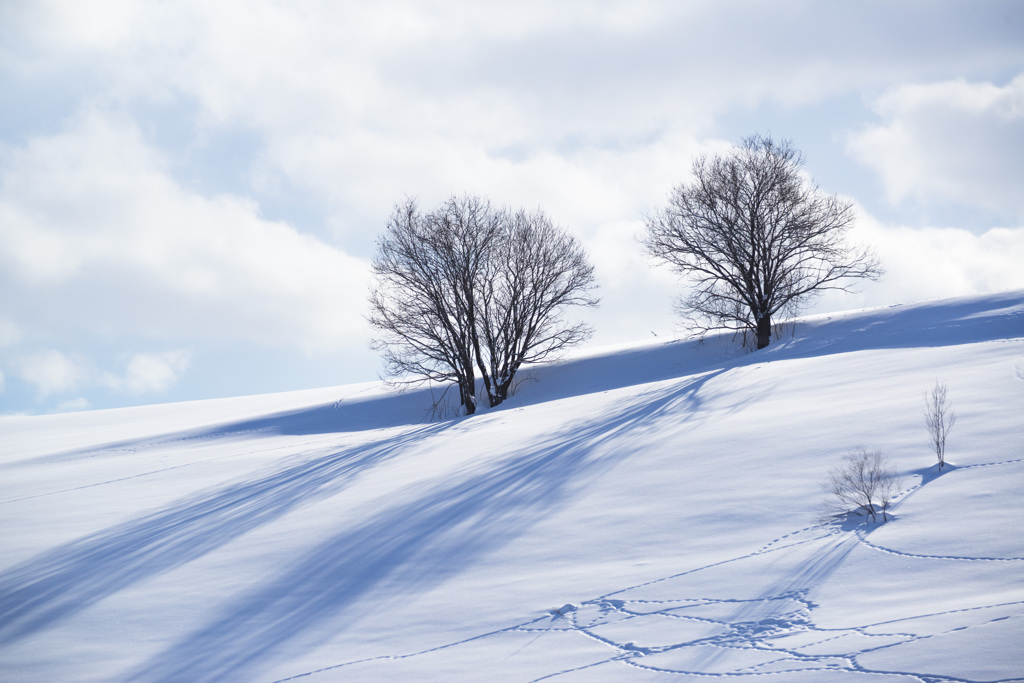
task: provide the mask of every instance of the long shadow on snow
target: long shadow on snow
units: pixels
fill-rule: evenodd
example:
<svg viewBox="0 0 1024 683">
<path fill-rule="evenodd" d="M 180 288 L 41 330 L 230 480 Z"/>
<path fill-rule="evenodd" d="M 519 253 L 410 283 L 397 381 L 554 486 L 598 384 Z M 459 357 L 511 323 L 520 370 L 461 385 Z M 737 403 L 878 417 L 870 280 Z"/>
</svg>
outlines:
<svg viewBox="0 0 1024 683">
<path fill-rule="evenodd" d="M 708 374 L 679 386 L 652 391 L 649 398 L 520 448 L 506 456 L 493 457 L 459 480 L 439 482 L 422 494 L 388 508 L 322 542 L 275 579 L 230 601 L 217 618 L 147 662 L 127 678 L 135 680 L 208 680 L 245 679 L 266 666 L 285 646 L 318 643 L 346 630 L 371 611 L 385 611 L 399 598 L 441 585 L 493 550 L 505 545 L 573 497 L 586 482 L 632 454 L 628 433 L 647 429 L 668 410 L 685 415 L 700 401 L 699 391 L 713 375 Z M 601 448 L 615 439 L 615 448 Z"/>
<path fill-rule="evenodd" d="M 777 581 L 760 591 L 759 597 L 751 600 L 737 600 L 737 611 L 721 620 L 732 631 L 718 640 L 721 646 L 697 651 L 687 669 L 695 673 L 716 671 L 720 663 L 728 660 L 738 642 L 744 647 L 757 647 L 757 641 L 780 625 L 794 618 L 786 613 L 790 608 L 789 601 L 802 603 L 809 613 L 812 605 L 807 598 L 809 593 L 822 585 L 838 569 L 842 566 L 845 560 L 858 545 L 856 536 L 844 534 L 827 538 L 824 542 L 815 544 L 818 550 L 801 562 Z M 808 617 L 801 627 L 806 630 L 814 629 Z M 805 621 L 800 616 L 796 621 Z"/>
<path fill-rule="evenodd" d="M 160 510 L 50 550 L 20 565 L 0 573 L 0 647 L 52 625 L 133 584 L 191 562 L 251 530 L 275 520 L 296 507 L 339 492 L 359 474 L 447 427 L 441 423 L 409 432 L 398 437 L 302 460 L 264 475 L 186 499 Z"/>
<path fill-rule="evenodd" d="M 222 439 L 256 434 L 270 436 L 276 435 L 307 436 L 344 432 L 363 431 L 398 426 L 428 423 L 430 400 L 429 388 L 365 397 L 356 395 L 330 403 L 311 406 L 295 410 L 281 411 L 245 419 L 225 422 L 214 426 L 163 432 L 146 436 L 42 455 L 31 459 L 33 463 L 59 462 L 111 451 L 132 451 L 160 446 L 182 441 Z"/>
<path fill-rule="evenodd" d="M 797 337 L 779 340 L 760 352 L 741 353 L 729 334 L 709 336 L 702 345 L 678 341 L 524 368 L 521 374 L 525 382 L 522 390 L 499 410 L 706 372 L 777 360 L 804 358 L 866 350 L 933 347 L 1021 337 L 1024 333 L 1024 291 L 989 295 L 981 300 L 950 300 L 881 309 L 824 320 L 797 322 Z M 129 449 L 187 439 L 212 439 L 253 432 L 290 435 L 307 435 L 375 429 L 428 421 L 432 397 L 429 389 L 424 388 L 368 398 L 348 397 L 333 403 L 222 424 L 209 428 L 171 433 L 43 456 L 36 461 L 60 460 L 107 450 Z"/>
<path fill-rule="evenodd" d="M 783 340 L 752 356 L 768 361 L 776 354 L 789 358 L 802 358 L 866 350 L 939 347 L 1024 337 L 1024 291 L 987 295 L 983 300 L 946 300 L 903 306 L 899 305 L 846 315 L 839 315 L 834 319 L 797 322 L 795 339 Z"/>
<path fill-rule="evenodd" d="M 181 441 L 221 439 L 253 434 L 305 436 L 343 432 L 354 432 L 430 422 L 430 406 L 437 397 L 438 389 L 415 388 L 366 398 L 355 395 L 330 403 L 219 424 L 211 427 L 169 432 L 43 455 L 32 459 L 33 463 L 60 462 L 112 451 L 131 452 Z M 627 350 L 613 354 L 556 363 L 526 370 L 523 376 L 541 374 L 544 382 L 540 391 L 532 391 L 538 385 L 528 382 L 529 388 L 497 410 L 534 404 L 565 397 L 608 390 L 693 374 L 699 369 L 707 370 L 708 358 L 700 358 L 700 363 L 684 366 L 679 360 L 688 342 L 670 342 L 654 347 Z"/>
<path fill-rule="evenodd" d="M 722 371 L 770 361 L 816 357 L 834 354 L 883 349 L 936 347 L 1024 337 L 1024 291 L 988 295 L 980 300 L 950 300 L 869 310 L 861 313 L 841 314 L 834 319 L 814 319 L 796 324 L 796 337 L 776 340 L 763 351 L 744 352 L 732 333 L 709 335 L 704 342 L 674 341 L 524 368 L 522 376 L 536 381 L 527 381 L 520 392 L 502 407 L 509 408 L 682 377 L 710 371 Z"/>
</svg>

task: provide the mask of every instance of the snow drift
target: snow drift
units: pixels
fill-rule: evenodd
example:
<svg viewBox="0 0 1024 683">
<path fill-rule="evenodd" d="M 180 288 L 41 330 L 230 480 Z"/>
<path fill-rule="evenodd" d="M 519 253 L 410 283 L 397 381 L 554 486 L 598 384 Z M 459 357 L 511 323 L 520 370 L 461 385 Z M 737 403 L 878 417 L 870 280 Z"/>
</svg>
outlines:
<svg viewBox="0 0 1024 683">
<path fill-rule="evenodd" d="M 429 389 L 394 394 L 375 384 L 274 395 L 60 415 L 0 418 L 0 677 L 6 680 L 435 680 L 682 681 L 724 677 L 762 681 L 1024 681 L 1024 446 L 1024 291 L 808 318 L 763 352 L 742 353 L 726 338 L 611 349 L 532 369 L 516 395 L 500 407 L 469 418 L 428 421 Z M 818 521 L 822 483 L 843 454 L 860 447 L 885 451 L 906 482 L 888 523 Z M 938 378 L 946 382 L 958 420 L 948 442 L 947 467 L 939 473 L 922 423 L 923 394 Z"/>
</svg>

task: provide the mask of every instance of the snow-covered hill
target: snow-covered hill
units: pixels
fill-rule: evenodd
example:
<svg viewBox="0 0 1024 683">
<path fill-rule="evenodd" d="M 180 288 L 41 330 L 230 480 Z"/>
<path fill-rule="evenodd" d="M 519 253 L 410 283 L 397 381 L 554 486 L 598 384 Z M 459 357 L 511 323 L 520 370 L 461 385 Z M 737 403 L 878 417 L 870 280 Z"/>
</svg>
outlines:
<svg viewBox="0 0 1024 683">
<path fill-rule="evenodd" d="M 185 681 L 227 680 L 646 681 L 989 681 L 1024 679 L 1024 291 L 812 318 L 763 352 L 741 353 L 725 338 L 614 349 L 534 369 L 507 405 L 469 418 L 427 421 L 428 390 L 393 395 L 375 385 L 75 414 L 0 419 L 0 680 L 17 681 L 92 680 Z M 883 450 L 904 474 L 905 487 L 887 524 L 817 522 L 823 480 L 844 454 L 859 447 Z M 948 468 L 938 474 L 921 421 L 924 392 L 944 380 L 959 417 L 948 443 Z"/>
</svg>

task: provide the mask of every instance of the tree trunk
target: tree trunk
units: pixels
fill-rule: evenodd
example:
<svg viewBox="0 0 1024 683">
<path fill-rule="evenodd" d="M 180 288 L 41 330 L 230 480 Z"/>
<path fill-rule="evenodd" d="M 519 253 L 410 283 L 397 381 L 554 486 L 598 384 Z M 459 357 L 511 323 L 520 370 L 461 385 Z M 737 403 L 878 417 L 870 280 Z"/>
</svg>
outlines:
<svg viewBox="0 0 1024 683">
<path fill-rule="evenodd" d="M 507 399 L 512 388 L 515 375 L 518 370 L 521 366 L 520 362 L 513 362 L 508 370 L 506 375 L 500 378 L 495 378 L 495 394 L 492 401 L 492 407 L 498 405 Z"/>
<path fill-rule="evenodd" d="M 492 407 L 501 404 L 508 396 L 511 381 L 511 377 L 504 381 L 496 384 L 495 390 L 495 394 L 492 399 Z"/>
<path fill-rule="evenodd" d="M 766 315 L 757 319 L 756 322 L 757 349 L 762 349 L 768 346 L 770 342 L 772 327 L 770 315 Z"/>
<path fill-rule="evenodd" d="M 467 415 L 473 415 L 476 410 L 475 383 L 475 378 L 463 379 L 459 382 L 460 400 L 465 409 Z"/>
</svg>

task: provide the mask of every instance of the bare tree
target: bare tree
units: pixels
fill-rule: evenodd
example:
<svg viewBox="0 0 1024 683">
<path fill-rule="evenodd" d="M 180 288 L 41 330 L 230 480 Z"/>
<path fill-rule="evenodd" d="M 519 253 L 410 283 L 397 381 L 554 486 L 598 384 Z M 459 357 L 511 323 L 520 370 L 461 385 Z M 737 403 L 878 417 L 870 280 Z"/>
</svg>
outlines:
<svg viewBox="0 0 1024 683">
<path fill-rule="evenodd" d="M 937 457 L 940 471 L 945 463 L 945 455 L 947 435 L 956 422 L 956 413 L 952 411 L 951 406 L 948 400 L 946 384 L 936 380 L 936 384 L 925 396 L 924 422 L 928 432 L 930 445 Z"/>
<path fill-rule="evenodd" d="M 469 415 L 475 412 L 475 293 L 492 244 L 499 236 L 499 221 L 487 201 L 473 197 L 459 199 L 452 197 L 433 213 L 422 215 L 413 199 L 397 205 L 377 246 L 372 268 L 377 280 L 370 296 L 371 310 L 369 322 L 383 333 L 370 344 L 383 352 L 388 376 L 456 383 L 461 404 Z"/>
<path fill-rule="evenodd" d="M 892 501 L 901 490 L 901 480 L 896 471 L 887 461 L 882 453 L 877 451 L 871 452 L 863 449 L 845 456 L 843 464 L 829 473 L 826 491 L 829 497 L 826 501 L 825 515 L 843 514 L 852 511 L 860 511 L 869 516 L 873 522 L 877 521 L 877 513 L 883 514 L 883 521 L 887 521 L 887 513 Z"/>
<path fill-rule="evenodd" d="M 589 337 L 590 328 L 580 323 L 570 324 L 564 320 L 564 310 L 573 305 L 594 306 L 598 301 L 588 294 L 594 287 L 593 270 L 577 240 L 552 224 L 540 211 L 529 213 L 495 208 L 485 199 L 469 196 L 449 199 L 437 210 L 423 215 L 411 199 L 397 206 L 378 245 L 372 268 L 377 278 L 370 297 L 370 323 L 382 333 L 370 345 L 384 352 L 387 374 L 414 382 L 425 381 L 454 382 L 459 388 L 460 403 L 468 415 L 476 411 L 476 377 L 482 378 L 490 407 L 505 401 L 521 364 L 540 361 Z"/>
<path fill-rule="evenodd" d="M 594 287 L 593 270 L 581 245 L 571 235 L 556 227 L 541 211 L 505 213 L 505 229 L 496 243 L 489 276 L 483 282 L 479 300 L 482 313 L 478 318 L 481 346 L 477 351 L 490 405 L 498 405 L 507 398 L 517 372 L 524 363 L 537 362 L 589 338 L 592 329 L 582 323 L 568 323 L 564 317 L 565 310 L 572 306 L 594 307 L 598 302 L 590 293 Z"/>
<path fill-rule="evenodd" d="M 693 182 L 675 187 L 665 209 L 647 218 L 643 243 L 649 253 L 684 276 L 692 288 L 690 294 L 678 302 L 677 308 L 701 334 L 720 328 L 754 333 L 758 350 L 770 344 L 773 316 L 796 313 L 809 297 L 826 289 L 849 290 L 849 278 L 878 279 L 882 271 L 872 251 L 849 247 L 844 240 L 855 219 L 852 203 L 822 192 L 800 172 L 805 159 L 788 141 L 776 142 L 769 136 L 746 137 L 730 154 L 698 157 L 693 164 Z"/>
</svg>

